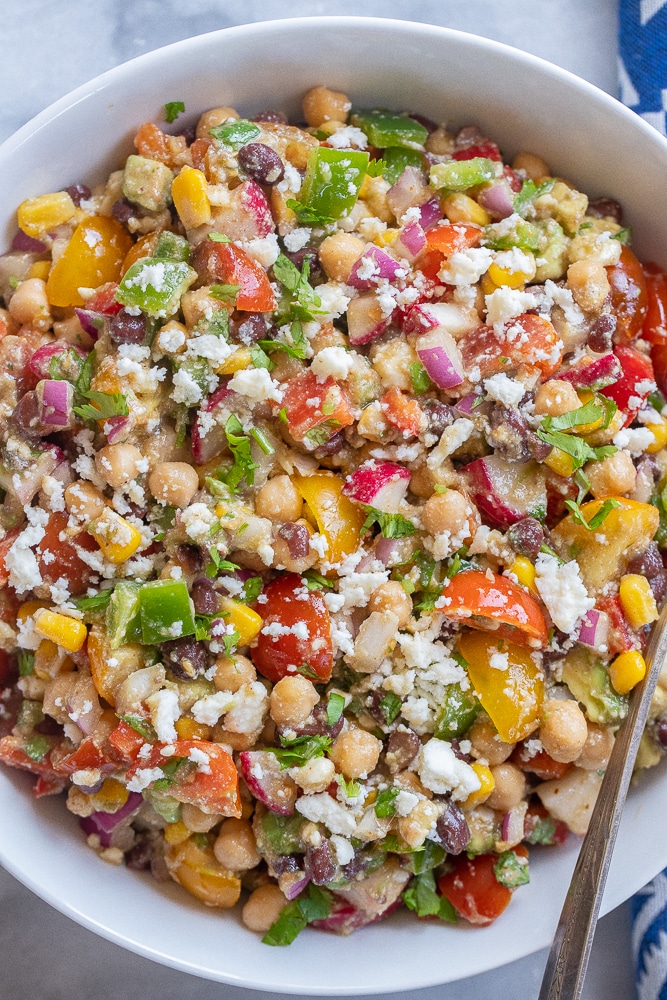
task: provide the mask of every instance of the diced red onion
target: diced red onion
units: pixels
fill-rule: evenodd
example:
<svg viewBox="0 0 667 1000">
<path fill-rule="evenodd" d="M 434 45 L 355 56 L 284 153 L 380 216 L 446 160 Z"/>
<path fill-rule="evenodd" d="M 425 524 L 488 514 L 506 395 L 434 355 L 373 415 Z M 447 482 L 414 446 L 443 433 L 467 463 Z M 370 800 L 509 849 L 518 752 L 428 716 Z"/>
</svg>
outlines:
<svg viewBox="0 0 667 1000">
<path fill-rule="evenodd" d="M 64 341 L 56 341 L 42 346 L 35 351 L 32 356 L 29 363 L 29 367 L 32 373 L 43 379 L 48 379 L 50 376 L 50 365 L 54 358 L 73 350 L 84 360 L 88 353 Z"/>
<path fill-rule="evenodd" d="M 420 224 L 425 231 L 434 227 L 443 218 L 444 214 L 439 198 L 434 198 L 419 206 L 420 214 Z"/>
<path fill-rule="evenodd" d="M 88 817 L 81 817 L 79 821 L 82 829 L 87 835 L 96 834 L 100 839 L 101 846 L 105 848 L 110 846 L 112 834 L 119 824 L 126 819 L 141 806 L 143 799 L 141 793 L 131 792 L 126 802 L 119 810 L 113 813 L 98 811 L 93 813 Z"/>
<path fill-rule="evenodd" d="M 73 386 L 69 382 L 62 380 L 47 379 L 39 382 L 36 388 L 36 393 L 39 404 L 39 421 L 46 426 L 56 429 L 69 427 L 72 419 L 73 393 Z"/>
<path fill-rule="evenodd" d="M 392 248 L 395 253 L 411 262 L 423 251 L 426 245 L 426 238 L 421 224 L 416 220 L 410 220 L 400 231 L 396 239 L 392 245 Z"/>
<path fill-rule="evenodd" d="M 480 403 L 484 398 L 484 395 L 472 392 L 462 397 L 456 402 L 455 407 L 458 411 L 467 415 L 475 411 L 479 407 Z"/>
<path fill-rule="evenodd" d="M 383 334 L 391 322 L 391 316 L 385 316 L 375 293 L 371 292 L 366 292 L 351 299 L 348 305 L 347 317 L 349 341 L 354 346 L 366 344 L 370 342 Z"/>
<path fill-rule="evenodd" d="M 390 209 L 397 218 L 401 218 L 407 209 L 417 206 L 427 198 L 430 192 L 425 182 L 422 171 L 413 166 L 407 166 L 396 181 L 387 191 L 386 199 Z"/>
<path fill-rule="evenodd" d="M 277 531 L 278 536 L 286 542 L 291 559 L 299 559 L 304 557 L 308 554 L 310 537 L 308 530 L 304 524 L 300 524 L 293 522 L 284 522 Z"/>
<path fill-rule="evenodd" d="M 107 419 L 104 424 L 104 429 L 107 439 L 110 444 L 114 444 L 118 443 L 126 438 L 128 432 L 130 421 L 128 417 L 118 415 Z"/>
<path fill-rule="evenodd" d="M 389 565 L 395 553 L 397 545 L 396 539 L 388 538 L 380 536 L 375 546 L 375 557 L 386 566 Z"/>
<path fill-rule="evenodd" d="M 524 801 L 511 809 L 504 815 L 501 827 L 501 838 L 503 843 L 513 846 L 519 843 L 523 840 L 524 832 L 524 825 L 528 802 Z"/>
<path fill-rule="evenodd" d="M 442 328 L 436 328 L 423 336 L 418 343 L 417 352 L 422 363 L 432 381 L 440 388 L 451 388 L 461 384 L 464 380 L 463 367 L 459 350 L 453 338 Z"/>
<path fill-rule="evenodd" d="M 96 341 L 100 335 L 109 325 L 109 317 L 102 313 L 82 308 L 75 308 L 75 313 L 84 332 L 88 334 L 92 339 Z"/>
<path fill-rule="evenodd" d="M 584 615 L 579 633 L 578 640 L 581 644 L 588 646 L 599 651 L 602 647 L 607 645 L 610 623 L 609 616 L 603 611 L 593 608 Z"/>
<path fill-rule="evenodd" d="M 19 230 L 13 238 L 11 246 L 12 251 L 24 252 L 38 254 L 44 254 L 47 250 L 47 246 L 41 241 Z"/>
<path fill-rule="evenodd" d="M 353 266 L 347 284 L 358 289 L 366 289 L 374 287 L 380 280 L 385 279 L 391 282 L 397 278 L 405 275 L 405 267 L 387 252 L 373 244 L 367 244 L 362 256 Z M 369 267 L 369 260 L 372 265 L 372 275 L 363 278 L 360 273 Z"/>
<path fill-rule="evenodd" d="M 514 212 L 514 194 L 511 189 L 509 183 L 505 178 L 501 178 L 490 185 L 478 194 L 478 202 L 491 214 L 494 219 L 503 219 L 509 217 Z"/>
<path fill-rule="evenodd" d="M 278 881 L 281 889 L 287 900 L 292 901 L 297 898 L 310 882 L 310 877 L 302 873 L 287 873 L 278 877 Z"/>
</svg>

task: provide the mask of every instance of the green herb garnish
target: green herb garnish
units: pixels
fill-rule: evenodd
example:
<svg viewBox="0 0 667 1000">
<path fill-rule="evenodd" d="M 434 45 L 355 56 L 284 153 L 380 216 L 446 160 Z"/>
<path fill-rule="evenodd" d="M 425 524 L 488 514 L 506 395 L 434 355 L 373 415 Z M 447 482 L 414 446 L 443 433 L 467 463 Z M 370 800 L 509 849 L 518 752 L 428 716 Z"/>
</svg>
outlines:
<svg viewBox="0 0 667 1000">
<path fill-rule="evenodd" d="M 372 525 L 377 523 L 383 536 L 389 538 L 395 538 L 408 537 L 414 534 L 416 531 L 414 524 L 399 513 L 390 514 L 376 509 L 367 505 L 363 505 L 368 514 L 362 526 L 360 533 L 362 536 Z"/>
<path fill-rule="evenodd" d="M 312 921 L 325 919 L 331 913 L 332 897 L 330 892 L 311 883 L 308 888 L 307 895 L 303 895 L 283 908 L 278 918 L 262 938 L 263 943 L 273 946 L 285 946 L 291 944 L 302 930 Z"/>
<path fill-rule="evenodd" d="M 185 112 L 185 105 L 183 101 L 172 101 L 165 103 L 165 119 L 167 123 L 171 124 L 177 119 L 180 114 Z"/>
<path fill-rule="evenodd" d="M 341 718 L 345 705 L 345 698 L 341 695 L 335 692 L 331 692 L 327 702 L 327 726 L 335 726 Z"/>
</svg>

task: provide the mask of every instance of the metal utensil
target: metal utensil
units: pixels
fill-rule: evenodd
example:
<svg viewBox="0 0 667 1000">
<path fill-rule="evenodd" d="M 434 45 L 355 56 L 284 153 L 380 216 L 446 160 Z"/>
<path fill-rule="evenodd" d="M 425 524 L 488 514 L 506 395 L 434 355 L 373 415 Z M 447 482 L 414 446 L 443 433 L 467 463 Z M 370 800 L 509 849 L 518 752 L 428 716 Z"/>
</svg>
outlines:
<svg viewBox="0 0 667 1000">
<path fill-rule="evenodd" d="M 663 610 L 650 638 L 645 655 L 648 670 L 643 680 L 633 691 L 627 716 L 619 729 L 588 829 L 581 848 L 550 951 L 538 1000 L 580 1000 L 601 901 L 622 812 L 640 742 L 658 677 L 667 658 L 667 605 Z"/>
</svg>

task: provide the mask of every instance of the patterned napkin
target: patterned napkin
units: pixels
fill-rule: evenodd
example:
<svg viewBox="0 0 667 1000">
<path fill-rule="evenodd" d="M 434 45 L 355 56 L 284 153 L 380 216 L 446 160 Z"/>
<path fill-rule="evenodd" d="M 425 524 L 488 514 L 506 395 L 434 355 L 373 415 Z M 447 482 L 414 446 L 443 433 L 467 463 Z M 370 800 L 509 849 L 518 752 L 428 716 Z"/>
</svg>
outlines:
<svg viewBox="0 0 667 1000">
<path fill-rule="evenodd" d="M 667 135 L 666 121 L 667 103 L 667 0 L 619 0 L 619 97 L 623 103 L 634 110 L 664 135 Z M 632 949 L 634 958 L 638 1000 L 667 1000 L 667 868 L 632 899 Z"/>
</svg>

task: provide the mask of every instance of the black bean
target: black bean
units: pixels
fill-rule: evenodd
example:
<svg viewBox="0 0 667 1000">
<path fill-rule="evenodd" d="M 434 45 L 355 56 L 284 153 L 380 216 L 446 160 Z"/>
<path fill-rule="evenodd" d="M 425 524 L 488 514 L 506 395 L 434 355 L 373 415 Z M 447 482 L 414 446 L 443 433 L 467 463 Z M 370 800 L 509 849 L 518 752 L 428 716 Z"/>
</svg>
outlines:
<svg viewBox="0 0 667 1000">
<path fill-rule="evenodd" d="M 445 812 L 439 816 L 436 825 L 436 833 L 443 847 L 448 854 L 457 855 L 463 852 L 470 840 L 470 830 L 464 815 L 460 808 L 455 803 L 450 802 Z"/>
<path fill-rule="evenodd" d="M 304 247 L 296 251 L 292 251 L 284 250 L 283 252 L 293 264 L 301 270 L 305 261 L 308 260 L 309 264 L 309 278 L 317 278 L 321 276 L 322 270 L 317 252 L 312 248 L 308 247 Z"/>
<path fill-rule="evenodd" d="M 252 346 L 259 340 L 267 337 L 267 323 L 263 314 L 250 312 L 251 313 L 235 313 L 230 317 L 229 334 L 232 341 L 248 347 Z"/>
<path fill-rule="evenodd" d="M 327 736 L 334 739 L 339 735 L 343 727 L 345 717 L 341 715 L 338 721 L 332 726 L 329 725 L 327 719 L 327 704 L 325 700 L 321 700 L 314 708 L 309 721 L 299 726 L 291 726 L 286 728 L 296 732 L 298 736 Z M 280 727 L 278 729 L 280 733 Z"/>
<path fill-rule="evenodd" d="M 271 868 L 276 876 L 296 872 L 302 870 L 298 859 L 296 855 L 277 855 L 271 857 Z"/>
<path fill-rule="evenodd" d="M 410 112 L 409 117 L 425 127 L 429 133 L 435 132 L 438 127 L 437 123 L 423 115 Z"/>
<path fill-rule="evenodd" d="M 279 155 L 269 146 L 263 143 L 248 143 L 239 150 L 237 158 L 239 166 L 244 174 L 262 185 L 272 185 L 280 181 L 284 175 L 284 165 Z"/>
<path fill-rule="evenodd" d="M 639 574 L 649 578 L 663 571 L 664 567 L 661 555 L 656 542 L 650 542 L 646 549 L 640 554 L 630 559 L 627 565 L 627 572 L 631 574 Z"/>
<path fill-rule="evenodd" d="M 610 314 L 602 314 L 593 322 L 587 341 L 589 348 L 596 353 L 607 353 L 612 349 L 613 343 L 613 337 L 616 327 L 616 317 Z"/>
<path fill-rule="evenodd" d="M 180 133 L 185 140 L 188 147 L 192 145 L 196 138 L 196 128 L 193 126 L 185 126 Z"/>
<path fill-rule="evenodd" d="M 587 214 L 596 218 L 612 218 L 616 223 L 620 224 L 622 220 L 622 207 L 619 202 L 614 199 L 607 197 L 602 197 L 588 203 Z"/>
<path fill-rule="evenodd" d="M 287 124 L 288 120 L 287 116 L 281 112 L 273 110 L 265 110 L 253 116 L 252 121 L 260 123 L 264 122 L 278 124 Z"/>
<path fill-rule="evenodd" d="M 339 454 L 347 442 L 343 431 L 342 430 L 335 433 L 327 442 L 316 449 L 313 453 L 314 457 L 318 459 L 322 459 L 332 455 Z"/>
<path fill-rule="evenodd" d="M 140 344 L 144 339 L 146 332 L 146 319 L 144 315 L 133 315 L 124 309 L 112 317 L 109 329 L 111 340 L 120 344 Z"/>
<path fill-rule="evenodd" d="M 195 580 L 192 585 L 191 592 L 194 608 L 196 613 L 204 615 L 214 615 L 218 609 L 218 595 L 211 580 L 204 577 L 200 577 Z"/>
<path fill-rule="evenodd" d="M 528 441 L 528 426 L 522 414 L 516 409 L 498 404 L 492 410 L 489 419 L 489 432 L 486 438 L 500 456 L 512 461 L 526 462 L 531 456 Z"/>
<path fill-rule="evenodd" d="M 667 718 L 662 717 L 655 722 L 654 733 L 656 740 L 663 749 L 667 750 Z"/>
<path fill-rule="evenodd" d="M 392 732 L 387 742 L 385 761 L 390 771 L 393 775 L 406 768 L 416 757 L 421 745 L 418 735 L 410 729 L 403 729 Z"/>
<path fill-rule="evenodd" d="M 125 198 L 122 198 L 113 203 L 112 210 L 113 217 L 123 224 L 125 224 L 132 218 L 136 217 L 136 207 Z"/>
<path fill-rule="evenodd" d="M 428 431 L 432 434 L 440 437 L 445 429 L 453 423 L 457 415 L 452 407 L 445 403 L 436 399 L 429 398 L 420 403 L 428 421 Z"/>
<path fill-rule="evenodd" d="M 542 525 L 536 518 L 528 516 L 511 525 L 508 530 L 508 535 L 510 543 L 517 552 L 531 559 L 537 558 L 544 540 L 544 530 Z"/>
<path fill-rule="evenodd" d="M 306 525 L 293 522 L 284 522 L 277 530 L 277 535 L 286 542 L 291 559 L 300 559 L 308 555 L 310 536 Z"/>
<path fill-rule="evenodd" d="M 26 437 L 38 438 L 49 432 L 39 419 L 39 404 L 34 390 L 30 390 L 21 397 L 10 418 L 10 423 L 19 428 Z"/>
<path fill-rule="evenodd" d="M 204 568 L 204 561 L 200 550 L 197 546 L 187 543 L 178 546 L 176 553 L 176 560 L 182 568 L 184 573 L 189 575 L 201 572 Z"/>
<path fill-rule="evenodd" d="M 326 839 L 322 839 L 321 843 L 316 847 L 308 847 L 306 852 L 305 863 L 305 872 L 310 878 L 312 883 L 316 885 L 323 885 L 331 881 L 334 877 L 336 873 L 336 866 L 333 859 L 329 843 Z"/>
<path fill-rule="evenodd" d="M 92 193 L 89 187 L 83 184 L 76 184 L 68 186 L 65 190 L 67 194 L 69 194 L 73 202 L 78 206 L 81 204 L 81 201 L 89 199 Z"/>
<path fill-rule="evenodd" d="M 153 852 L 153 846 L 148 837 L 143 837 L 136 842 L 132 848 L 125 853 L 125 863 L 128 868 L 139 871 L 147 870 L 150 868 Z"/>
<path fill-rule="evenodd" d="M 177 678 L 186 680 L 195 678 L 208 667 L 208 654 L 206 644 L 189 637 L 184 637 L 162 643 L 160 647 L 163 659 Z"/>
<path fill-rule="evenodd" d="M 663 570 L 658 573 L 650 577 L 648 581 L 654 596 L 657 606 L 660 607 L 667 596 L 667 571 Z"/>
</svg>

